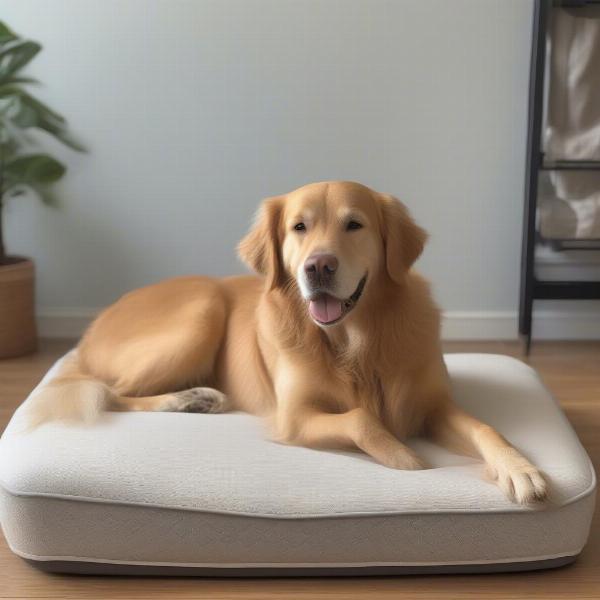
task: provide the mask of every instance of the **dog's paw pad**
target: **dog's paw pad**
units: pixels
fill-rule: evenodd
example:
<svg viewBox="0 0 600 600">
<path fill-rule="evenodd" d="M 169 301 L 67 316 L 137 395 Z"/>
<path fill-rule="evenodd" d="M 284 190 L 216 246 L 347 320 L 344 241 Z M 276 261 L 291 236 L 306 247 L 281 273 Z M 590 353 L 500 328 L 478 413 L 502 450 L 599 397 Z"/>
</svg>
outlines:
<svg viewBox="0 0 600 600">
<path fill-rule="evenodd" d="M 172 395 L 173 401 L 169 403 L 168 410 L 178 412 L 202 413 L 211 414 L 222 413 L 228 411 L 228 404 L 227 397 L 221 392 L 212 388 L 204 387 L 197 387 L 177 392 Z"/>
</svg>

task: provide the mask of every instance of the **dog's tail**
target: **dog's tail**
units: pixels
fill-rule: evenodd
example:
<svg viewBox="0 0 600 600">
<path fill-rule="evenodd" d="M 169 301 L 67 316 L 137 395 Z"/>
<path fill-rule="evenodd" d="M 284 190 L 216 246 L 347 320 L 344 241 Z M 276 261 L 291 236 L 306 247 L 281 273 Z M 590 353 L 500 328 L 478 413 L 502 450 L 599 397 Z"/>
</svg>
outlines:
<svg viewBox="0 0 600 600">
<path fill-rule="evenodd" d="M 56 420 L 89 423 L 94 422 L 107 407 L 114 394 L 109 386 L 85 373 L 80 367 L 76 350 L 64 360 L 57 374 L 51 379 L 38 387 L 22 407 L 23 423 L 26 430 L 31 430 L 46 422 Z"/>
</svg>

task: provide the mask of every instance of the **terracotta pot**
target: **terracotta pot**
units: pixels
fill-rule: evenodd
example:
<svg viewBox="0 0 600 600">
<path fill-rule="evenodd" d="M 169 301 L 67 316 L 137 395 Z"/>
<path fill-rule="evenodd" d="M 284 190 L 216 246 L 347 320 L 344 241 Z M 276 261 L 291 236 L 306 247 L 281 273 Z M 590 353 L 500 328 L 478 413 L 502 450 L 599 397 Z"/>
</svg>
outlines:
<svg viewBox="0 0 600 600">
<path fill-rule="evenodd" d="M 34 265 L 32 261 L 26 258 L 12 256 L 7 264 L 0 265 L 0 358 L 14 357 L 33 352 L 37 347 L 37 335 L 34 311 Z"/>
</svg>

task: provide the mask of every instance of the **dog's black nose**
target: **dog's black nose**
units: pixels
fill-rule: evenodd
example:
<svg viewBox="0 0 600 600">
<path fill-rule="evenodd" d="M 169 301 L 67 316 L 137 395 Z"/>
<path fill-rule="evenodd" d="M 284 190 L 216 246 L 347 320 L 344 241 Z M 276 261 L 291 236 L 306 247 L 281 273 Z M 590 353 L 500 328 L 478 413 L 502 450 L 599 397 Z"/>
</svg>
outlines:
<svg viewBox="0 0 600 600">
<path fill-rule="evenodd" d="M 338 260 L 333 254 L 321 253 L 319 254 L 314 254 L 307 259 L 304 265 L 304 269 L 309 282 L 313 285 L 326 285 L 335 273 L 338 267 Z"/>
</svg>

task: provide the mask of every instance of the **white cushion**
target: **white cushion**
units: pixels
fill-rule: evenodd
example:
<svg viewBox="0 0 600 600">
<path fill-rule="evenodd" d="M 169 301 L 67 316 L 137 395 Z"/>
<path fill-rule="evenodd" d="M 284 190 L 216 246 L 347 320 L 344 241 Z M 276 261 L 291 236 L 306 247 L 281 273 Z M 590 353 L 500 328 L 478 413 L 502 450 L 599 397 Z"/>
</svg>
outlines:
<svg viewBox="0 0 600 600">
<path fill-rule="evenodd" d="M 587 540 L 594 502 L 595 476 L 589 460 L 563 413 L 532 369 L 515 359 L 496 355 L 446 354 L 455 400 L 474 415 L 494 426 L 543 471 L 550 482 L 550 501 L 542 508 L 513 505 L 496 486 L 482 478 L 483 466 L 473 459 L 457 456 L 421 439 L 410 443 L 434 468 L 422 471 L 393 471 L 358 453 L 321 451 L 275 444 L 266 439 L 261 420 L 246 414 L 108 413 L 92 426 L 47 423 L 31 433 L 21 433 L 18 410 L 0 441 L 0 520 L 10 547 L 17 554 L 49 570 L 89 572 L 128 572 L 213 573 L 215 569 L 231 569 L 226 573 L 268 573 L 273 569 L 295 569 L 294 573 L 333 572 L 441 571 L 504 570 L 558 565 L 574 559 Z"/>
</svg>

